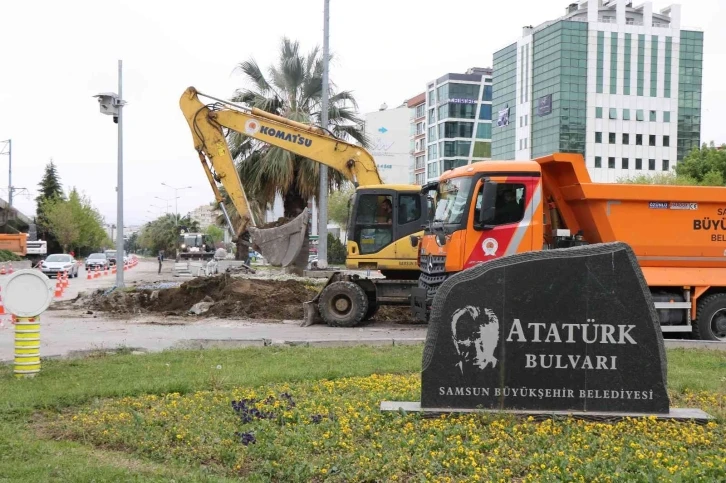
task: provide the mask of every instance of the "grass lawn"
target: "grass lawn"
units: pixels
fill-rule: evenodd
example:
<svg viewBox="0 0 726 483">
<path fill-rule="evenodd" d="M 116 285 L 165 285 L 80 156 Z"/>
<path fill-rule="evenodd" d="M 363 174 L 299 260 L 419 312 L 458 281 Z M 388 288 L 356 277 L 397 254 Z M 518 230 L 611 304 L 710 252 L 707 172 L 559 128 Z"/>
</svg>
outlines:
<svg viewBox="0 0 726 483">
<path fill-rule="evenodd" d="M 672 407 L 699 407 L 718 417 L 718 422 L 705 425 L 637 420 L 606 424 L 564 420 L 538 422 L 519 418 L 467 415 L 432 418 L 378 412 L 380 400 L 418 400 L 421 345 L 383 348 L 256 348 L 233 350 L 177 351 L 146 355 L 118 355 L 78 360 L 45 362 L 40 376 L 30 380 L 15 380 L 11 366 L 0 366 L 0 481 L 177 481 L 373 481 L 485 481 L 501 479 L 505 481 L 650 481 L 663 479 L 714 481 L 726 480 L 726 352 L 668 349 L 669 390 Z"/>
</svg>

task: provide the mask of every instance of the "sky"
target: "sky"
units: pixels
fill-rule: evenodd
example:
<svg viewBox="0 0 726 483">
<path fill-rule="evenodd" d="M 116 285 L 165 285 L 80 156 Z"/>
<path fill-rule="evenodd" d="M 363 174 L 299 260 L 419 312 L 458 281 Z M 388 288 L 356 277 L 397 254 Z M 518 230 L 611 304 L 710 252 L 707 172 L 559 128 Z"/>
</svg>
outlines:
<svg viewBox="0 0 726 483">
<path fill-rule="evenodd" d="M 229 98 L 236 88 L 248 86 L 235 66 L 253 57 L 263 68 L 276 62 L 282 36 L 298 40 L 304 52 L 323 43 L 323 0 L 277 0 L 273 3 L 238 0 L 113 1 L 45 0 L 14 2 L 0 1 L 0 140 L 12 139 L 12 186 L 27 189 L 14 195 L 14 205 L 26 215 L 34 214 L 38 185 L 46 164 L 53 159 L 66 192 L 73 186 L 87 195 L 108 223 L 116 223 L 117 127 L 110 116 L 101 115 L 94 94 L 118 90 L 118 60 L 123 59 L 124 137 L 124 225 L 142 224 L 167 211 L 184 214 L 214 198 L 192 143 L 191 134 L 177 103 L 188 85 L 218 98 Z M 466 0 L 330 0 L 330 51 L 334 55 L 329 77 L 339 88 L 353 91 L 362 113 L 376 111 L 384 101 L 391 109 L 424 90 L 427 82 L 449 72 L 462 72 L 471 67 L 492 67 L 492 53 L 517 40 L 524 25 L 535 25 L 562 16 L 569 1 L 519 0 L 515 3 Z M 724 129 L 726 60 L 725 0 L 682 0 L 682 27 L 698 27 L 704 31 L 704 66 L 702 112 L 702 141 L 726 142 Z M 0 198 L 8 200 L 8 156 L 0 156 Z M 657 12 L 672 2 L 655 0 L 652 11 Z M 161 184 L 190 188 L 179 191 L 175 206 L 175 192 Z"/>
</svg>

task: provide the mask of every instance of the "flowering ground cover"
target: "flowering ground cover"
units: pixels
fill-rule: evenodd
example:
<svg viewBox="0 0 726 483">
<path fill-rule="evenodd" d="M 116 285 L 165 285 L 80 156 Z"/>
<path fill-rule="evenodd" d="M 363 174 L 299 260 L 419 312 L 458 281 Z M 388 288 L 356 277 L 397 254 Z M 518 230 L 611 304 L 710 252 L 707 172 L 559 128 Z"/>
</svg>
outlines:
<svg viewBox="0 0 726 483">
<path fill-rule="evenodd" d="M 51 367 L 50 375 L 66 382 L 55 387 L 62 404 L 54 404 L 48 392 L 36 392 L 36 423 L 28 422 L 28 414 L 12 402 L 0 406 L 0 436 L 7 429 L 24 430 L 40 438 L 51 466 L 68 466 L 73 479 L 54 481 L 92 481 L 78 477 L 84 464 L 103 467 L 94 473 L 93 481 L 115 481 L 112 473 L 122 467 L 130 468 L 134 481 L 275 481 L 726 481 L 726 354 L 717 351 L 669 350 L 669 390 L 673 407 L 700 407 L 719 419 L 704 425 L 636 419 L 604 424 L 565 419 L 543 420 L 491 415 L 462 415 L 426 418 L 416 414 L 380 413 L 380 400 L 419 400 L 419 348 L 289 349 L 261 349 L 176 353 L 163 356 L 125 356 Z M 119 376 L 115 389 L 86 385 L 83 391 L 74 388 L 78 373 L 105 365 L 109 377 Z M 0 476 L 9 464 L 18 465 L 30 452 L 22 443 L 9 455 L 0 452 Z M 157 373 L 166 371 L 171 380 L 189 375 L 187 385 L 165 382 Z M 0 371 L 0 392 L 8 385 Z M 64 459 L 58 455 L 58 445 L 64 445 Z M 125 365 L 127 377 L 116 371 Z M 143 373 L 156 382 L 144 381 Z"/>
</svg>

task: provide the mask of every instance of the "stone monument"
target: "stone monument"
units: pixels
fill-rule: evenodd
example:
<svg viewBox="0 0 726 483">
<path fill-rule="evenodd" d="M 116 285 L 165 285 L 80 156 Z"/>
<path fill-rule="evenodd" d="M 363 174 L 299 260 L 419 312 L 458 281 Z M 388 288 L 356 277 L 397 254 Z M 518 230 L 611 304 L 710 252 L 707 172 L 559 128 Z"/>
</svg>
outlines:
<svg viewBox="0 0 726 483">
<path fill-rule="evenodd" d="M 420 403 L 382 402 L 382 410 L 404 409 L 436 412 L 484 410 L 501 410 L 530 413 L 545 412 L 623 414 L 644 414 L 668 417 L 680 417 L 671 410 L 666 389 L 666 356 L 661 329 L 650 293 L 633 251 L 627 244 L 616 242 L 570 248 L 522 253 L 486 262 L 454 275 L 444 282 L 434 298 L 422 362 Z M 688 413 L 686 417 L 711 418 L 701 411 L 679 410 Z"/>
</svg>

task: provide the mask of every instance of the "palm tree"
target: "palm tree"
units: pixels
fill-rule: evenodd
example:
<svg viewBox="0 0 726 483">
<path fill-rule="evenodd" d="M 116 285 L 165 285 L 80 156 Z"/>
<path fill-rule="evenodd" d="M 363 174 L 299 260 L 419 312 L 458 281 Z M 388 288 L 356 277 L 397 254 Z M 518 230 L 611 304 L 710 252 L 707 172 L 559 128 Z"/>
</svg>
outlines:
<svg viewBox="0 0 726 483">
<path fill-rule="evenodd" d="M 237 65 L 251 87 L 236 90 L 232 101 L 241 103 L 305 124 L 321 125 L 323 58 L 317 46 L 306 55 L 301 52 L 298 42 L 282 38 L 278 63 L 269 67 L 266 76 L 253 58 Z M 293 218 L 300 214 L 308 204 L 309 199 L 318 199 L 320 164 L 277 147 L 268 145 L 238 132 L 229 132 L 228 137 L 232 154 L 236 160 L 240 177 L 254 210 L 259 213 L 272 206 L 276 195 L 280 195 L 283 201 L 284 217 Z M 333 135 L 350 142 L 356 142 L 366 148 L 370 145 L 362 126 L 362 121 L 356 114 L 358 107 L 356 100 L 350 91 L 337 91 L 333 82 L 329 82 L 328 105 L 328 126 L 324 126 Z M 338 189 L 345 178 L 340 172 L 329 170 L 330 189 Z M 300 253 L 304 257 L 307 262 L 307 253 Z"/>
</svg>

